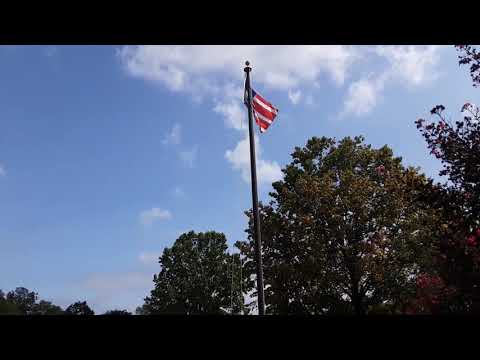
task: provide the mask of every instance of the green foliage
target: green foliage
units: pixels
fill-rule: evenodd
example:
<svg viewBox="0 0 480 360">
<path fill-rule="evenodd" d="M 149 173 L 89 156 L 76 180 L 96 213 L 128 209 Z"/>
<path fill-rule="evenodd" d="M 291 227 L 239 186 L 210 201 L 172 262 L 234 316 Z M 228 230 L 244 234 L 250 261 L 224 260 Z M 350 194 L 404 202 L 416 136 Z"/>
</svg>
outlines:
<svg viewBox="0 0 480 360">
<path fill-rule="evenodd" d="M 61 307 L 55 305 L 48 301 L 41 300 L 39 303 L 34 306 L 33 314 L 36 315 L 60 315 L 64 314 L 64 312 Z"/>
<path fill-rule="evenodd" d="M 263 254 L 267 312 L 282 314 L 294 313 L 311 314 L 364 314 L 380 306 L 392 312 L 402 311 L 415 291 L 415 278 L 420 270 L 431 267 L 431 255 L 434 250 L 429 241 L 429 232 L 435 214 L 428 209 L 419 209 L 413 200 L 416 195 L 416 183 L 426 182 L 425 176 L 418 174 L 418 169 L 402 167 L 401 158 L 394 157 L 391 149 L 386 146 L 376 150 L 363 143 L 363 137 L 345 138 L 337 143 L 334 139 L 314 137 L 308 141 L 305 148 L 296 148 L 292 155 L 293 161 L 283 170 L 284 179 L 273 184 L 272 201 L 269 205 L 261 207 Z M 245 272 L 255 274 L 251 212 L 247 212 L 250 221 L 248 241 L 236 243 L 248 260 L 245 264 Z M 248 285 L 251 290 L 255 286 L 252 280 Z"/>
<path fill-rule="evenodd" d="M 8 292 L 6 296 L 6 301 L 9 303 L 14 305 L 15 307 L 21 314 L 30 315 L 34 314 L 35 310 L 36 301 L 38 298 L 38 294 L 34 292 L 31 292 L 27 289 L 23 287 L 18 287 L 13 291 Z"/>
<path fill-rule="evenodd" d="M 146 314 L 213 314 L 236 313 L 242 311 L 243 299 L 233 293 L 232 284 L 232 256 L 227 253 L 228 246 L 224 234 L 211 231 L 203 233 L 191 232 L 180 235 L 171 248 L 166 248 L 160 258 L 161 270 L 159 274 L 154 275 L 154 288 L 142 307 L 137 309 L 137 313 Z"/>
<path fill-rule="evenodd" d="M 89 307 L 86 301 L 82 302 L 76 302 L 67 307 L 66 311 L 65 309 L 65 314 L 68 315 L 94 315 L 94 311 Z"/>
</svg>

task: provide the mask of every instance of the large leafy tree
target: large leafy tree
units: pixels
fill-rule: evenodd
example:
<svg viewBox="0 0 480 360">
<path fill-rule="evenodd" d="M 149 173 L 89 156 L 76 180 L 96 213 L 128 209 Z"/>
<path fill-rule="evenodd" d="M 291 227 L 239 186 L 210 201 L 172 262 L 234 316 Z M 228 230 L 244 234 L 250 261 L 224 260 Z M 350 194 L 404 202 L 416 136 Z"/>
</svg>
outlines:
<svg viewBox="0 0 480 360">
<path fill-rule="evenodd" d="M 65 313 L 67 315 L 93 315 L 95 314 L 93 310 L 89 307 L 86 301 L 82 301 L 84 302 L 76 302 L 70 305 L 66 308 Z"/>
<path fill-rule="evenodd" d="M 35 313 L 36 302 L 38 298 L 38 294 L 23 287 L 18 287 L 13 291 L 8 292 L 6 296 L 6 301 L 16 307 L 21 314 L 27 315 L 31 315 Z"/>
<path fill-rule="evenodd" d="M 417 184 L 426 182 L 425 176 L 418 174 L 418 169 L 402 167 L 401 158 L 394 157 L 391 149 L 385 146 L 377 150 L 363 143 L 363 137 L 345 138 L 338 142 L 333 139 L 313 137 L 304 148 L 296 148 L 292 155 L 293 161 L 283 169 L 283 180 L 273 183 L 272 202 L 261 208 L 264 272 L 266 289 L 267 312 L 285 314 L 292 313 L 319 314 L 348 313 L 361 314 L 378 311 L 404 311 L 415 290 L 415 278 L 420 271 L 430 267 L 431 252 L 436 251 L 429 244 L 429 229 L 435 214 L 428 209 L 419 209 L 414 201 Z M 250 220 L 248 241 L 236 243 L 248 260 L 245 264 L 245 271 L 254 275 L 252 224 Z"/>
<path fill-rule="evenodd" d="M 238 289 L 232 287 L 232 257 L 227 251 L 228 247 L 224 234 L 212 231 L 196 233 L 192 231 L 183 234 L 177 239 L 171 248 L 166 248 L 159 260 L 161 267 L 159 274 L 154 275 L 154 288 L 142 307 L 138 309 L 137 313 L 148 314 L 216 314 L 241 312 L 243 300 L 238 293 Z"/>
</svg>

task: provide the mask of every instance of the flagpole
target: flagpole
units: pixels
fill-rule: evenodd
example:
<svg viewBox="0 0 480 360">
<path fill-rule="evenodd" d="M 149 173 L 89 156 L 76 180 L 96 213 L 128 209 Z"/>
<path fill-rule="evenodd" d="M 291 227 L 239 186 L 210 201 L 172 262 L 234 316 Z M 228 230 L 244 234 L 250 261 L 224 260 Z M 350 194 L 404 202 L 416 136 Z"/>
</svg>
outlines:
<svg viewBox="0 0 480 360">
<path fill-rule="evenodd" d="M 260 218 L 258 208 L 257 179 L 256 172 L 255 142 L 254 135 L 252 109 L 252 94 L 250 80 L 251 67 L 249 67 L 250 63 L 246 61 L 244 70 L 246 74 L 246 85 L 248 93 L 247 98 L 248 105 L 249 128 L 250 151 L 251 173 L 253 211 L 254 229 L 255 249 L 256 265 L 257 281 L 258 303 L 258 311 L 259 315 L 265 315 L 264 287 L 263 278 L 262 256 L 261 249 L 261 237 Z"/>
</svg>

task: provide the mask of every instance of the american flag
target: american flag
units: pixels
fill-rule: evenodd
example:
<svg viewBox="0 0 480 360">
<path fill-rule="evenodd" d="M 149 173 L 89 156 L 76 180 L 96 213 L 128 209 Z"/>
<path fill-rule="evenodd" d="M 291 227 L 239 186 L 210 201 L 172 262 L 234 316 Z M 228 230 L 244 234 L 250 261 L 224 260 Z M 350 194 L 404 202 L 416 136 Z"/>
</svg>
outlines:
<svg viewBox="0 0 480 360">
<path fill-rule="evenodd" d="M 278 109 L 274 107 L 271 103 L 267 101 L 259 94 L 252 88 L 252 107 L 255 120 L 257 124 L 260 128 L 260 132 L 264 133 L 273 122 L 278 113 Z M 245 88 L 244 104 L 248 107 L 248 90 L 249 89 Z"/>
</svg>

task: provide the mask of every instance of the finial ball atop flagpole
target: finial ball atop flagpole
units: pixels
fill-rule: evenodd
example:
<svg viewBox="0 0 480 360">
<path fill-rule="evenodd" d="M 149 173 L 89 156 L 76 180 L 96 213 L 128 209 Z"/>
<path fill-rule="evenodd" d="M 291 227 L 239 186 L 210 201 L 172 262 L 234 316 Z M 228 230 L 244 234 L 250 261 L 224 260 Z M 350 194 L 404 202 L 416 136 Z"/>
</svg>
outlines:
<svg viewBox="0 0 480 360">
<path fill-rule="evenodd" d="M 245 72 L 249 72 L 251 71 L 250 62 L 247 60 L 245 63 L 246 67 L 244 69 Z"/>
</svg>

